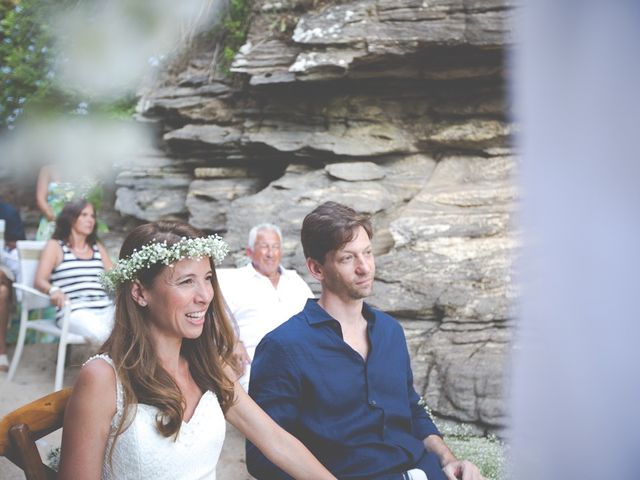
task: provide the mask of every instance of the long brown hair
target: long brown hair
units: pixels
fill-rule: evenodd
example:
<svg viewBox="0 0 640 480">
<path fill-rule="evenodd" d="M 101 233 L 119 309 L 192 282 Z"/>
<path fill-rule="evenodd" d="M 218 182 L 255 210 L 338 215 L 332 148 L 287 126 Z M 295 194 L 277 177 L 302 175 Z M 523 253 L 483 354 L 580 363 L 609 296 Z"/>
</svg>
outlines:
<svg viewBox="0 0 640 480">
<path fill-rule="evenodd" d="M 133 416 L 129 414 L 135 404 L 142 403 L 156 407 L 159 411 L 156 421 L 156 427 L 163 436 L 177 438 L 182 422 L 185 406 L 185 401 L 176 382 L 160 364 L 155 346 L 151 338 L 148 322 L 145 318 L 144 309 L 135 302 L 131 295 L 132 281 L 125 281 L 117 287 L 115 300 L 116 310 L 113 331 L 102 348 L 113 360 L 124 391 L 124 412 L 116 433 L 116 438 L 128 425 Z M 233 365 L 231 358 L 234 341 L 234 332 L 226 313 L 224 301 L 218 283 L 214 263 L 210 258 L 214 296 L 206 313 L 202 335 L 194 339 L 182 339 L 181 355 L 187 360 L 192 377 L 202 391 L 212 390 L 216 395 L 224 412 L 228 409 L 234 401 L 233 382 L 228 378 L 223 369 L 226 365 Z M 183 237 L 192 238 L 203 236 L 200 231 L 186 224 L 173 222 L 157 222 L 139 226 L 130 232 L 122 245 L 119 258 L 126 258 L 146 244 L 165 241 L 169 246 L 176 243 Z M 166 266 L 160 262 L 137 273 L 136 279 L 147 288 L 152 288 L 153 282 Z"/>
</svg>

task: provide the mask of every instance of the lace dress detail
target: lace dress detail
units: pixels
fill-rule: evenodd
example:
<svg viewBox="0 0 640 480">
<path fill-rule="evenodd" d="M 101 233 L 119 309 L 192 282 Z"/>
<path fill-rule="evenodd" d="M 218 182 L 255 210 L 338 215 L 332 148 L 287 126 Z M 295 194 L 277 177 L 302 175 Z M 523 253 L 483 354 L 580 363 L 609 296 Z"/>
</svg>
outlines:
<svg viewBox="0 0 640 480">
<path fill-rule="evenodd" d="M 120 479 L 151 479 L 155 480 L 170 479 L 205 479 L 216 480 L 216 467 L 224 439 L 226 426 L 223 414 L 215 394 L 208 390 L 201 398 L 189 422 L 183 422 L 176 441 L 171 437 L 163 437 L 156 429 L 156 416 L 159 410 L 151 405 L 140 404 L 132 411 L 133 419 L 129 425 L 116 440 L 111 461 L 109 457 L 115 433 L 123 414 L 124 399 L 122 385 L 116 374 L 116 412 L 111 422 L 111 430 L 105 453 L 102 476 L 103 480 Z M 85 364 L 97 358 L 105 361 L 115 369 L 114 363 L 108 355 L 101 354 L 90 358 Z"/>
</svg>

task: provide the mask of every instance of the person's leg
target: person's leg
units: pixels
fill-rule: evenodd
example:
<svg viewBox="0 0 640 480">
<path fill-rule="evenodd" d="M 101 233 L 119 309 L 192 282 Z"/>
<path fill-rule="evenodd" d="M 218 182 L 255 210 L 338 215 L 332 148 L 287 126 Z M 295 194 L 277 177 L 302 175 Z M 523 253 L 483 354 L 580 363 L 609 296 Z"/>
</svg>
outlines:
<svg viewBox="0 0 640 480">
<path fill-rule="evenodd" d="M 435 454 L 429 453 L 425 451 L 425 453 L 420 459 L 415 467 L 425 472 L 428 480 L 447 480 L 446 476 L 442 470 L 442 467 L 438 458 Z"/>
<path fill-rule="evenodd" d="M 417 469 L 413 469 L 406 471 L 403 475 L 403 480 L 429 480 L 426 475 L 424 471 L 416 468 Z"/>
<path fill-rule="evenodd" d="M 425 451 L 422 457 L 421 457 L 413 468 L 403 472 L 383 474 L 375 477 L 368 477 L 367 480 L 406 480 L 423 479 L 425 474 L 427 479 L 428 480 L 447 480 L 447 478 L 443 471 L 438 458 L 435 454 L 429 453 Z"/>
<path fill-rule="evenodd" d="M 69 320 L 69 332 L 83 336 L 89 342 L 100 347 L 109 336 L 113 328 L 114 316 L 114 309 L 111 307 L 101 311 L 85 310 L 77 310 L 71 313 Z"/>
<path fill-rule="evenodd" d="M 10 315 L 12 292 L 11 288 L 12 286 L 11 282 L 3 271 L 0 269 L 0 371 L 4 372 L 8 371 L 8 360 L 6 354 L 6 337 Z"/>
</svg>

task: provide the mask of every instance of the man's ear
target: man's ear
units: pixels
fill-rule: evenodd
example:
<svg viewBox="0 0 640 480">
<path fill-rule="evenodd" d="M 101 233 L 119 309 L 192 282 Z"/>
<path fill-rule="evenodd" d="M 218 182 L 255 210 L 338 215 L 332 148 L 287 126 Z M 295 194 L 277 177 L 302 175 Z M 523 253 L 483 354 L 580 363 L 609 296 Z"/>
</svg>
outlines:
<svg viewBox="0 0 640 480">
<path fill-rule="evenodd" d="M 324 278 L 323 271 L 323 265 L 315 259 L 309 257 L 306 260 L 306 264 L 309 271 L 313 277 L 317 280 L 321 282 Z"/>
<path fill-rule="evenodd" d="M 248 257 L 252 258 L 253 256 L 253 250 L 251 248 L 247 247 L 246 249 L 245 247 L 245 252 Z"/>
<path fill-rule="evenodd" d="M 138 280 L 134 280 L 131 285 L 131 289 L 130 293 L 133 299 L 139 306 L 145 308 L 148 304 L 148 302 L 146 290 L 141 284 Z"/>
</svg>

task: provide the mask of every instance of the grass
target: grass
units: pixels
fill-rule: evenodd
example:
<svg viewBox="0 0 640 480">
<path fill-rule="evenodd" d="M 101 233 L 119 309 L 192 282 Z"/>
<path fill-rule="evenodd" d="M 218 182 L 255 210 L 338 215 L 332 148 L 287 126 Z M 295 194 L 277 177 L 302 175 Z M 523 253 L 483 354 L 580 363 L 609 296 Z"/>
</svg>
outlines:
<svg viewBox="0 0 640 480">
<path fill-rule="evenodd" d="M 506 477 L 506 454 L 508 447 L 503 441 L 492 435 L 485 437 L 474 436 L 468 433 L 463 426 L 458 426 L 451 428 L 442 428 L 441 431 L 446 437 L 446 442 L 456 456 L 460 459 L 465 459 L 470 461 L 477 465 L 484 476 L 489 480 L 504 480 Z"/>
</svg>

